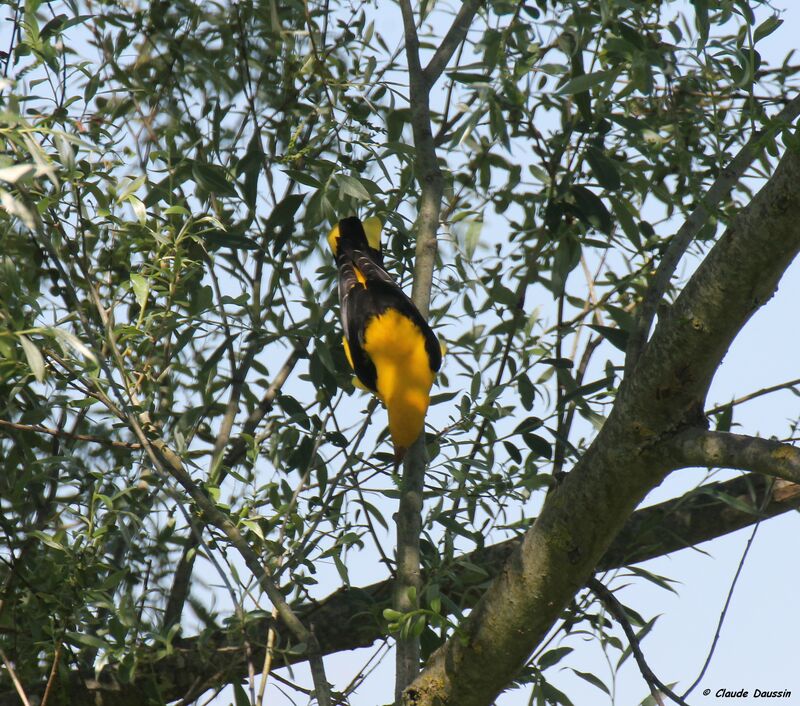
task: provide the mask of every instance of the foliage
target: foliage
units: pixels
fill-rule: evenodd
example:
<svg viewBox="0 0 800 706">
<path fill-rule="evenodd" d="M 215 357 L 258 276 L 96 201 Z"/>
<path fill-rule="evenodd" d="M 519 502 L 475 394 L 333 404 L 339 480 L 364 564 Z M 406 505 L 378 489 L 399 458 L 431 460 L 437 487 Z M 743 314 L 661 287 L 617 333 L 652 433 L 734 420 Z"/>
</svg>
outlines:
<svg viewBox="0 0 800 706">
<path fill-rule="evenodd" d="M 409 287 L 418 193 L 397 8 L 365 3 L 38 2 L 4 3 L 12 33 L 2 63 L 0 183 L 0 491 L 3 559 L 0 643 L 24 685 L 46 681 L 57 653 L 62 671 L 117 665 L 123 682 L 170 650 L 178 631 L 242 630 L 242 611 L 271 610 L 221 533 L 205 527 L 200 545 L 188 528 L 197 510 L 172 479 L 156 472 L 133 422 L 145 419 L 244 534 L 292 603 L 322 597 L 338 586 L 383 577 L 378 556 L 391 557 L 387 536 L 396 494 L 383 412 L 353 387 L 340 343 L 333 269 L 323 236 L 340 215 L 378 215 L 384 220 L 388 267 Z M 523 530 L 550 486 L 579 457 L 612 407 L 637 306 L 679 217 L 688 214 L 743 143 L 791 93 L 792 65 L 765 66 L 758 50 L 780 23 L 759 0 L 679 3 L 623 0 L 509 2 L 493 0 L 479 13 L 435 93 L 432 128 L 446 182 L 431 319 L 448 346 L 426 433 L 429 460 L 424 535 L 428 588 L 416 615 L 386 614 L 395 629 L 422 633 L 425 655 L 456 629 L 462 608 L 437 591 L 460 553 Z M 541 703 L 569 703 L 543 675 L 549 666 L 570 664 L 568 653 L 550 650 L 520 679 Z M 693 247 L 700 253 L 750 194 L 751 181 L 739 184 L 715 213 Z M 446 7 L 427 2 L 422 9 L 423 48 L 436 47 L 452 17 Z M 614 637 L 591 603 L 581 602 L 567 621 L 613 646 Z M 754 176 L 767 176 L 780 145 L 797 140 L 789 128 L 770 132 Z M 173 582 L 176 563 L 199 555 L 188 597 Z M 181 629 L 164 615 L 169 596 L 190 601 Z"/>
</svg>

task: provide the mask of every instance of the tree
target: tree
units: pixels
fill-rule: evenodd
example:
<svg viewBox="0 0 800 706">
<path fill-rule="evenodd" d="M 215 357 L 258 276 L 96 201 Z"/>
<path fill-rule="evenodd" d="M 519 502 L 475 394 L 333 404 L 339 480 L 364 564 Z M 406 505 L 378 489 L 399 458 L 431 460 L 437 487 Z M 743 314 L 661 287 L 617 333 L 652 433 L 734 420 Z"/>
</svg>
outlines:
<svg viewBox="0 0 800 706">
<path fill-rule="evenodd" d="M 137 704 L 191 702 L 233 683 L 236 703 L 260 703 L 267 678 L 285 680 L 275 669 L 300 661 L 311 664 L 310 690 L 320 704 L 345 703 L 355 686 L 331 694 L 324 656 L 389 640 L 397 646 L 397 704 L 490 704 L 503 689 L 524 688 L 537 703 L 570 703 L 547 679 L 565 651 L 535 652 L 549 631 L 591 629 L 600 639 L 621 621 L 657 702 L 667 690 L 647 668 L 637 641 L 650 628 L 607 587 L 603 572 L 700 543 L 798 507 L 800 455 L 791 442 L 796 427 L 732 431 L 738 406 L 755 396 L 797 387 L 797 379 L 755 391 L 713 409 L 705 399 L 721 360 L 752 314 L 769 300 L 800 246 L 796 66 L 762 61 L 760 49 L 782 21 L 760 0 L 673 2 L 466 1 L 455 7 L 332 3 L 44 2 L 8 3 L 2 89 L 0 344 L 2 504 L 1 703 Z M 355 213 L 385 221 L 387 262 L 448 344 L 425 436 L 409 453 L 401 477 L 393 476 L 383 410 L 352 387 L 335 314 L 335 274 L 323 237 L 337 218 Z M 644 496 L 674 470 L 686 467 L 740 469 L 744 474 L 638 510 Z M 375 584 L 351 586 L 367 564 Z M 639 580 L 662 580 L 638 568 Z"/>
</svg>

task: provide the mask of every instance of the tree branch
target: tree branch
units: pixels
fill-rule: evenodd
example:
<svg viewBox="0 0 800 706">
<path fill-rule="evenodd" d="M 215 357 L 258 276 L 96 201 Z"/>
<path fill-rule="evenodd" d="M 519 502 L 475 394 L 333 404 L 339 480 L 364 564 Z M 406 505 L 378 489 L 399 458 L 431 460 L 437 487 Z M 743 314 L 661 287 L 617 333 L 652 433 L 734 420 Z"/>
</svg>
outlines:
<svg viewBox="0 0 800 706">
<path fill-rule="evenodd" d="M 124 442 L 106 438 L 66 431 L 62 429 L 56 429 L 34 424 L 24 424 L 0 419 L 0 427 L 3 427 L 20 431 L 46 434 L 58 438 L 64 438 L 72 440 L 86 441 L 92 443 L 118 448 L 122 448 L 132 450 L 139 450 L 142 448 L 140 444 L 133 442 Z"/>
<path fill-rule="evenodd" d="M 691 243 L 706 223 L 710 215 L 741 179 L 748 168 L 763 151 L 766 139 L 781 128 L 791 124 L 800 113 L 800 94 L 788 103 L 762 130 L 756 131 L 729 164 L 725 167 L 706 193 L 702 201 L 695 208 L 671 240 L 658 266 L 652 282 L 645 295 L 626 350 L 625 375 L 629 375 L 636 364 L 645 346 L 659 304 L 662 300 L 678 264 Z"/>
<path fill-rule="evenodd" d="M 298 343 L 291 352 L 284 364 L 264 394 L 258 406 L 252 411 L 243 425 L 241 434 L 231 443 L 212 482 L 217 485 L 222 482 L 229 469 L 236 465 L 244 455 L 248 446 L 247 437 L 252 436 L 265 416 L 272 409 L 274 401 L 291 372 L 305 350 L 305 343 Z M 181 614 L 190 590 L 190 582 L 198 546 L 199 528 L 189 530 L 185 540 L 183 552 L 175 570 L 172 587 L 164 613 L 164 625 L 168 627 L 180 620 Z"/>
<path fill-rule="evenodd" d="M 425 78 L 429 86 L 433 86 L 441 75 L 458 47 L 464 40 L 477 10 L 482 4 L 481 0 L 465 0 L 461 6 L 449 30 L 437 48 L 433 56 L 424 71 Z"/>
<path fill-rule="evenodd" d="M 792 380 L 781 383 L 752 392 L 710 409 L 705 412 L 705 416 L 709 417 L 713 415 L 718 414 L 730 408 L 772 393 L 780 390 L 789 389 L 796 393 L 797 386 L 800 385 L 800 377 Z"/>
<path fill-rule="evenodd" d="M 414 14 L 409 0 L 400 0 L 403 21 L 409 80 L 409 99 L 412 129 L 416 150 L 415 175 L 420 187 L 417 224 L 417 233 L 412 300 L 424 317 L 428 316 L 437 247 L 437 236 L 444 185 L 432 132 L 429 99 L 431 83 L 420 65 L 419 42 Z M 418 607 L 418 598 L 421 588 L 420 555 L 421 514 L 426 462 L 424 431 L 409 450 L 403 467 L 397 516 L 397 573 L 394 594 L 394 608 L 402 613 L 407 613 Z M 419 671 L 420 653 L 419 638 L 410 631 L 397 637 L 396 662 L 395 701 L 399 704 L 403 689 L 414 680 Z"/>
<path fill-rule="evenodd" d="M 701 423 L 705 397 L 715 372 L 731 343 L 754 312 L 772 296 L 780 279 L 800 248 L 800 228 L 794 215 L 800 208 L 800 154 L 788 149 L 765 186 L 736 217 L 690 279 L 666 316 L 661 317 L 652 338 L 617 396 L 613 409 L 596 438 L 562 483 L 548 497 L 538 519 L 528 531 L 522 543 L 453 638 L 433 654 L 422 673 L 404 693 L 405 704 L 428 706 L 439 702 L 478 706 L 491 703 L 502 688 L 516 675 L 580 587 L 584 585 L 636 506 L 680 463 L 670 455 L 669 441 L 678 432 Z"/>
<path fill-rule="evenodd" d="M 170 475 L 190 496 L 203 521 L 221 530 L 242 558 L 261 588 L 266 594 L 293 636 L 305 646 L 311 669 L 317 700 L 320 706 L 330 706 L 330 688 L 325 675 L 318 642 L 313 632 L 306 627 L 289 605 L 281 592 L 274 583 L 267 567 L 248 543 L 237 527 L 195 482 L 185 468 L 179 456 L 158 437 L 149 439 L 136 417 L 129 415 L 130 426 L 139 439 L 155 468 L 164 476 Z"/>
<path fill-rule="evenodd" d="M 700 429 L 689 429 L 674 437 L 670 444 L 681 461 L 681 467 L 713 467 L 746 470 L 786 480 L 795 483 L 800 483 L 800 449 L 792 445 L 769 439 L 744 435 Z"/>
<path fill-rule="evenodd" d="M 680 551 L 751 525 L 758 520 L 780 515 L 800 506 L 800 485 L 766 479 L 758 475 L 748 475 L 724 482 L 708 484 L 681 497 L 639 510 L 633 514 L 597 567 L 598 571 L 604 571 Z M 62 683 L 69 702 L 75 706 L 124 706 L 144 699 L 152 679 L 157 682 L 166 701 L 180 699 L 201 680 L 211 689 L 247 676 L 248 656 L 239 630 L 173 639 L 171 655 L 160 659 L 141 654 L 141 667 L 133 684 L 119 684 L 114 666 L 107 666 L 98 679 L 72 671 Z M 389 579 L 368 586 L 342 588 L 318 603 L 295 607 L 295 612 L 305 624 L 313 620 L 322 655 L 370 646 L 385 635 L 385 626 L 380 616 L 391 603 L 393 580 Z M 487 581 L 496 575 L 520 544 L 522 538 L 514 538 L 458 557 L 439 578 L 442 593 L 464 610 L 474 606 Z M 262 661 L 266 650 L 265 639 L 271 628 L 275 630 L 276 643 L 286 643 L 286 627 L 279 621 L 252 618 L 244 620 L 253 660 Z M 275 668 L 305 661 L 305 655 L 275 650 Z M 0 695 L 0 706 L 16 706 L 19 698 L 13 689 Z M 42 686 L 28 689 L 31 694 L 42 694 Z M 486 571 L 486 576 L 475 573 L 476 564 Z M 720 497 L 736 498 L 736 507 Z"/>
<path fill-rule="evenodd" d="M 659 691 L 680 706 L 688 706 L 682 699 L 659 680 L 646 661 L 637 636 L 631 625 L 624 607 L 612 592 L 597 579 L 592 578 L 587 582 L 587 586 L 603 604 L 608 612 L 615 618 L 622 628 L 629 642 L 632 653 L 641 673 L 649 688 L 654 699 L 659 705 L 663 706 L 663 701 L 660 697 Z"/>
</svg>

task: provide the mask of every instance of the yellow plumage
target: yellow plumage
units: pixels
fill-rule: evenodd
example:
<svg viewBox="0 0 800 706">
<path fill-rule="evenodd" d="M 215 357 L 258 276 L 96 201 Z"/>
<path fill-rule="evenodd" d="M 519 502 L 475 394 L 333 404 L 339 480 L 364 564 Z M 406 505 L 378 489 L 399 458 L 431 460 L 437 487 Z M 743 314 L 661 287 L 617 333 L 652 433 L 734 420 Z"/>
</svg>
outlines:
<svg viewBox="0 0 800 706">
<path fill-rule="evenodd" d="M 346 357 L 363 387 L 375 393 L 387 408 L 390 434 L 395 448 L 395 456 L 397 463 L 423 430 L 425 417 L 430 401 L 430 391 L 441 361 L 441 349 L 435 335 L 411 301 L 383 268 L 380 241 L 380 221 L 375 218 L 367 219 L 363 224 L 354 217 L 339 222 L 328 235 L 328 242 L 337 259 L 342 320 L 346 332 L 343 341 Z"/>
</svg>

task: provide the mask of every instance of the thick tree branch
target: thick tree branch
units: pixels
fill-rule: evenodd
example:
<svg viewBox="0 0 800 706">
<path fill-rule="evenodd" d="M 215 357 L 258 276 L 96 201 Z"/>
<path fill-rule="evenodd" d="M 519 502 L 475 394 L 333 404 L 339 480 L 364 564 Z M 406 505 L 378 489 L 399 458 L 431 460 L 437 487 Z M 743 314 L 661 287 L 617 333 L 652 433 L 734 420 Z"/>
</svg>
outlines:
<svg viewBox="0 0 800 706">
<path fill-rule="evenodd" d="M 773 295 L 780 278 L 800 248 L 800 227 L 794 215 L 800 208 L 800 155 L 788 150 L 769 181 L 733 221 L 689 281 L 667 315 L 661 317 L 652 338 L 620 391 L 611 413 L 592 444 L 560 486 L 550 494 L 536 523 L 467 619 L 457 639 L 451 639 L 431 657 L 424 671 L 404 693 L 404 703 L 425 706 L 440 703 L 479 706 L 490 704 L 515 675 L 558 618 L 577 590 L 584 585 L 636 506 L 680 462 L 670 456 L 668 442 L 678 432 L 701 423 L 704 400 L 714 374 L 731 343 L 752 314 Z"/>
<path fill-rule="evenodd" d="M 710 215 L 743 177 L 746 171 L 765 148 L 766 140 L 778 130 L 792 123 L 800 113 L 800 94 L 793 99 L 761 130 L 755 132 L 729 164 L 725 167 L 706 193 L 704 199 L 695 208 L 671 240 L 658 266 L 653 280 L 645 296 L 636 320 L 635 328 L 630 337 L 626 352 L 625 375 L 630 374 L 644 348 L 659 304 L 663 299 L 673 275 L 681 259 L 691 243 L 706 224 Z"/>
<path fill-rule="evenodd" d="M 729 481 L 709 484 L 682 497 L 639 510 L 630 518 L 598 566 L 599 572 L 643 561 L 697 545 L 751 525 L 757 520 L 777 516 L 800 506 L 800 486 L 780 481 L 775 483 L 758 475 L 747 475 Z M 174 639 L 172 655 L 151 661 L 143 654 L 138 678 L 132 685 L 122 685 L 115 679 L 115 667 L 106 667 L 96 681 L 93 676 L 71 672 L 64 687 L 69 702 L 75 706 L 124 706 L 144 699 L 152 678 L 157 682 L 166 701 L 178 699 L 201 683 L 212 689 L 247 676 L 248 656 L 239 630 Z M 391 604 L 392 580 L 388 579 L 365 587 L 340 589 L 317 604 L 294 607 L 303 623 L 314 623 L 322 655 L 369 646 L 384 636 L 385 627 L 381 617 L 382 610 Z M 455 560 L 439 579 L 442 592 L 465 610 L 474 606 L 489 579 L 495 576 L 520 544 L 521 538 L 516 538 L 472 552 Z M 286 626 L 266 619 L 245 620 L 248 641 L 253 650 L 250 658 L 257 662 L 263 660 L 265 637 L 273 626 L 277 634 L 276 645 L 286 645 Z M 305 656 L 276 649 L 275 667 L 303 661 Z M 13 690 L 0 695 L 0 706 L 17 705 L 18 697 Z M 475 574 L 475 565 L 485 570 L 486 574 Z M 736 499 L 735 505 L 724 501 L 724 497 Z M 42 693 L 35 688 L 28 688 L 31 694 Z"/>
<path fill-rule="evenodd" d="M 670 443 L 681 462 L 681 466 L 718 467 L 745 470 L 783 479 L 795 483 L 800 483 L 800 449 L 792 445 L 769 439 L 744 435 L 698 429 L 689 429 L 676 436 Z"/>
<path fill-rule="evenodd" d="M 465 0 L 461 6 L 450 28 L 431 59 L 424 71 L 425 78 L 429 86 L 433 86 L 441 75 L 458 47 L 464 40 L 477 10 L 482 4 L 481 0 Z"/>
</svg>

